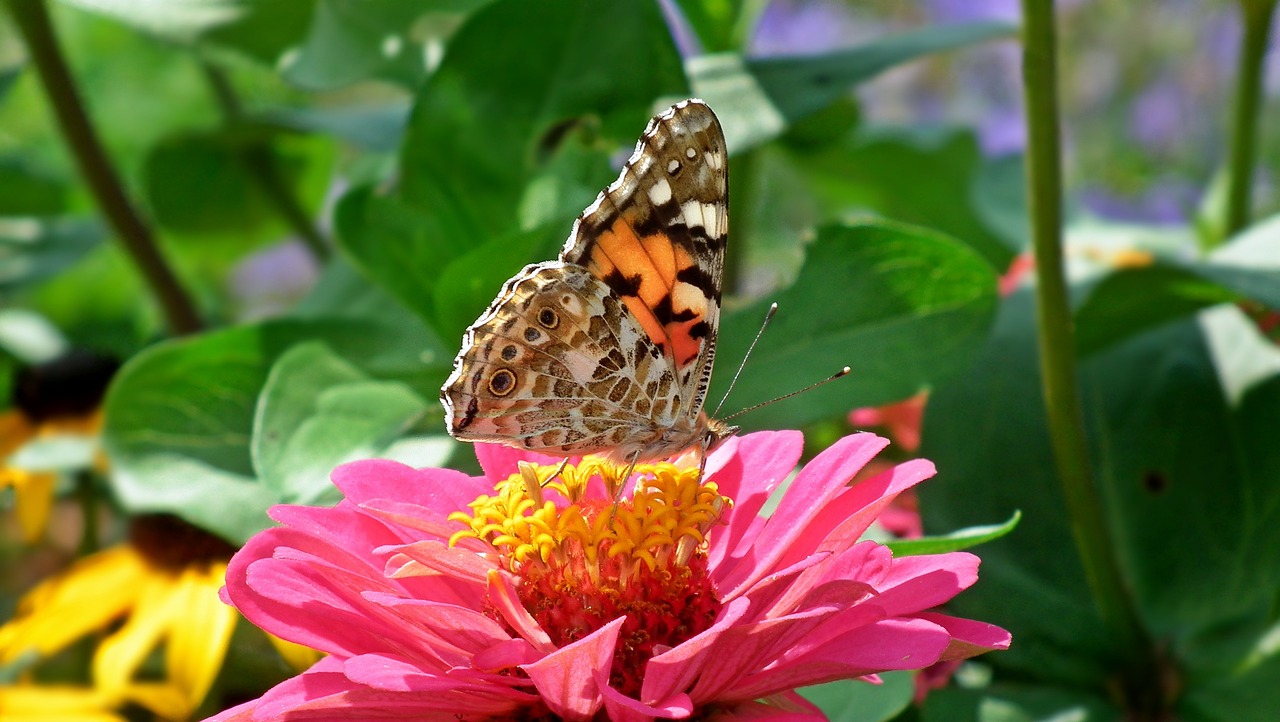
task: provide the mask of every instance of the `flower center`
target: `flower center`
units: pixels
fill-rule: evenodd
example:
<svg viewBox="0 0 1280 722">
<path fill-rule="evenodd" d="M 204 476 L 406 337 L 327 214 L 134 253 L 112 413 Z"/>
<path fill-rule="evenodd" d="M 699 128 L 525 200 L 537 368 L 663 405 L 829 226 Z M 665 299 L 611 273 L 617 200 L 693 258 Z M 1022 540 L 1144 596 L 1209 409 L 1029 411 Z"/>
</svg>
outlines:
<svg viewBox="0 0 1280 722">
<path fill-rule="evenodd" d="M 521 462 L 520 472 L 495 485 L 495 496 L 482 496 L 470 504 L 471 512 L 455 512 L 450 518 L 468 525 L 450 541 L 469 536 L 488 542 L 497 551 L 502 565 L 517 578 L 519 599 L 559 647 L 585 637 L 618 617 L 625 617 L 611 671 L 611 686 L 633 696 L 639 692 L 645 664 L 653 655 L 700 633 L 711 625 L 722 606 L 707 572 L 705 536 L 729 500 L 695 468 L 680 468 L 669 462 L 635 465 L 636 488 L 629 498 L 620 498 L 625 469 L 589 456 L 578 465 L 538 466 Z"/>
<path fill-rule="evenodd" d="M 131 522 L 129 531 L 130 543 L 141 555 L 158 568 L 173 571 L 181 571 L 189 566 L 217 562 L 226 563 L 237 548 L 224 540 L 200 529 L 173 515 L 160 513 L 136 516 Z"/>
</svg>

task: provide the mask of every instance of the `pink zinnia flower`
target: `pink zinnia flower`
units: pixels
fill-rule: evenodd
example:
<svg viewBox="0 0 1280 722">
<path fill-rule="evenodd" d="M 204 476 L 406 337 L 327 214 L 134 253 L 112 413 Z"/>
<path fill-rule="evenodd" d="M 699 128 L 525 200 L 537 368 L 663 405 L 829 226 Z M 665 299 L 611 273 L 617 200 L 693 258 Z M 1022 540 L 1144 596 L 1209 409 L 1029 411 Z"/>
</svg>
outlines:
<svg viewBox="0 0 1280 722">
<path fill-rule="evenodd" d="M 216 720 L 399 718 L 425 720 L 487 719 L 644 720 L 659 718 L 823 720 L 821 713 L 793 691 L 800 687 L 845 678 L 874 680 L 878 671 L 914 669 L 1008 647 L 1009 633 L 995 626 L 930 611 L 975 582 L 978 559 L 967 552 L 895 558 L 885 546 L 858 537 L 897 494 L 935 473 L 931 462 L 915 459 L 851 486 L 847 482 L 888 443 L 870 433 L 845 437 L 801 469 L 770 518 L 757 515 L 768 496 L 794 470 L 803 446 L 799 432 L 763 432 L 728 440 L 707 459 L 706 472 L 667 462 L 637 465 L 637 481 L 618 494 L 617 468 L 589 458 L 573 465 L 493 445 L 476 445 L 484 477 L 441 469 L 416 470 L 390 461 L 361 461 L 338 468 L 332 477 L 347 498 L 335 508 L 275 507 L 273 517 L 284 525 L 258 534 L 231 560 L 224 596 L 252 621 L 278 636 L 328 653 L 317 665 L 257 699 L 221 714 Z"/>
</svg>

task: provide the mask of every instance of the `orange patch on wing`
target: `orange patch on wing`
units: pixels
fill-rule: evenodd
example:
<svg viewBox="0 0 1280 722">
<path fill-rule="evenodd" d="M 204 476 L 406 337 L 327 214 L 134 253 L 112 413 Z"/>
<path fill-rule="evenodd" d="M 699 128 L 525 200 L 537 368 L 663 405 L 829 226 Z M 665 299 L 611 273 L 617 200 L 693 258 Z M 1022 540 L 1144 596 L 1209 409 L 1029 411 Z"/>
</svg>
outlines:
<svg viewBox="0 0 1280 722">
<path fill-rule="evenodd" d="M 669 325 L 666 330 L 671 342 L 674 357 L 677 362 L 677 367 L 682 368 L 696 360 L 700 356 L 702 342 L 692 336 L 689 332 L 693 325 L 702 320 L 700 316 L 686 322 L 679 322 Z"/>
</svg>

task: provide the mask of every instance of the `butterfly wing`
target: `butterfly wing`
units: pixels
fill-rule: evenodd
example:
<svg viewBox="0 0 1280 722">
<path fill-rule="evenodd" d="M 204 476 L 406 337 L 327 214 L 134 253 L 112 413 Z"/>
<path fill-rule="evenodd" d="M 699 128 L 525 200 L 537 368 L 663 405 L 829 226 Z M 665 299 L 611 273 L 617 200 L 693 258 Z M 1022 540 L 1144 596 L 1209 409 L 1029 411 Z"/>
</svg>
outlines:
<svg viewBox="0 0 1280 722">
<path fill-rule="evenodd" d="M 703 102 L 689 99 L 653 118 L 621 174 L 577 220 L 558 261 L 529 266 L 506 283 L 492 305 L 467 331 L 453 373 L 442 390 L 449 432 L 458 439 L 495 442 L 567 455 L 604 452 L 618 460 L 657 458 L 677 453 L 704 440 L 709 426 L 702 411 L 714 356 L 727 228 L 727 153 L 722 131 L 712 111 Z"/>
<path fill-rule="evenodd" d="M 677 383 L 674 406 L 687 426 L 700 415 L 710 380 L 718 329 L 723 263 L 728 234 L 727 146 L 718 119 L 703 101 L 692 99 L 679 103 L 651 120 L 620 176 L 578 218 L 560 259 L 584 267 L 616 293 L 649 339 L 667 359 Z"/>
<path fill-rule="evenodd" d="M 571 455 L 628 450 L 653 436 L 653 416 L 665 413 L 664 400 L 672 396 L 674 381 L 657 348 L 648 341 L 615 292 L 580 266 L 554 262 L 528 266 L 505 285 L 497 300 L 468 331 L 453 374 L 441 392 L 450 434 L 464 440 L 498 442 L 533 450 Z"/>
</svg>

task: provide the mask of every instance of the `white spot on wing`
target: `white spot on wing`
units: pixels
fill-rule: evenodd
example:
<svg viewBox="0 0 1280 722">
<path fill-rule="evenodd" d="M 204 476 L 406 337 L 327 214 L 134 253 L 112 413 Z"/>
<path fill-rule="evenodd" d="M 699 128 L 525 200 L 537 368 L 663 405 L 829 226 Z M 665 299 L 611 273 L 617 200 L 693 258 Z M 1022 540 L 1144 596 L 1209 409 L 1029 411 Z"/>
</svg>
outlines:
<svg viewBox="0 0 1280 722">
<path fill-rule="evenodd" d="M 671 187 L 666 179 L 660 179 L 651 186 L 648 192 L 649 197 L 653 204 L 658 205 L 663 205 L 669 202 L 672 197 Z"/>
</svg>

